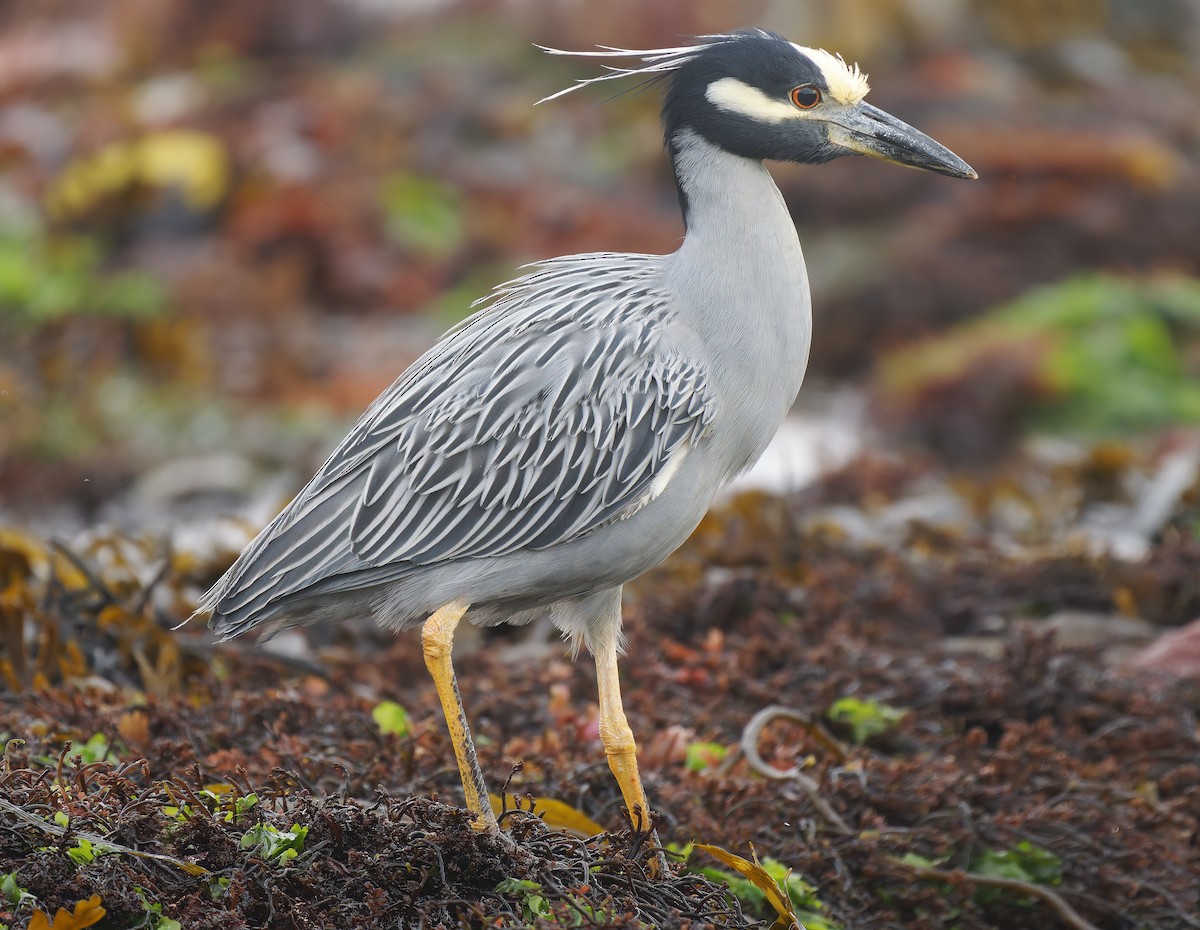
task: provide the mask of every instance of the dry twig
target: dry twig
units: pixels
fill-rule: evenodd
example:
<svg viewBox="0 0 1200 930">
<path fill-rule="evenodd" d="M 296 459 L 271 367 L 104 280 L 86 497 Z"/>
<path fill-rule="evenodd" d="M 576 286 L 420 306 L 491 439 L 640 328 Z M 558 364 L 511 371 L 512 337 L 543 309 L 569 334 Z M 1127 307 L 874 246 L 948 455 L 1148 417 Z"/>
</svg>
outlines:
<svg viewBox="0 0 1200 930">
<path fill-rule="evenodd" d="M 757 773 L 774 780 L 793 780 L 801 787 L 820 816 L 831 826 L 844 835 L 850 835 L 854 832 L 826 800 L 820 796 L 818 784 L 797 767 L 786 770 L 776 768 L 763 760 L 758 750 L 758 743 L 762 732 L 768 724 L 779 718 L 792 720 L 805 726 L 821 743 L 832 751 L 839 761 L 844 761 L 845 754 L 840 745 L 802 712 L 779 705 L 771 705 L 755 714 L 744 729 L 740 743 L 740 748 L 750 768 Z"/>
</svg>

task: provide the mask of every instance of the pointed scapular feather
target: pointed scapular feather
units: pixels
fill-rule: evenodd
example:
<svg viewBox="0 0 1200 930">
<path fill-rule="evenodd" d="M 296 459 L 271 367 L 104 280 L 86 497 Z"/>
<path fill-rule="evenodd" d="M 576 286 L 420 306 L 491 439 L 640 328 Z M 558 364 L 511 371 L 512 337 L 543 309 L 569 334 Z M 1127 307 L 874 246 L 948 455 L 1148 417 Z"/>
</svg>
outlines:
<svg viewBox="0 0 1200 930">
<path fill-rule="evenodd" d="M 221 629 L 252 627 L 254 612 L 270 613 L 269 605 L 319 590 L 346 590 L 404 575 L 422 565 L 507 555 L 524 547 L 548 548 L 575 539 L 639 509 L 661 488 L 654 484 L 677 449 L 696 444 L 714 415 L 702 360 L 682 358 L 661 348 L 666 327 L 678 325 L 668 297 L 653 286 L 662 263 L 658 256 L 595 253 L 543 262 L 502 287 L 418 361 L 372 405 L 314 478 L 246 551 L 209 594 Z"/>
</svg>

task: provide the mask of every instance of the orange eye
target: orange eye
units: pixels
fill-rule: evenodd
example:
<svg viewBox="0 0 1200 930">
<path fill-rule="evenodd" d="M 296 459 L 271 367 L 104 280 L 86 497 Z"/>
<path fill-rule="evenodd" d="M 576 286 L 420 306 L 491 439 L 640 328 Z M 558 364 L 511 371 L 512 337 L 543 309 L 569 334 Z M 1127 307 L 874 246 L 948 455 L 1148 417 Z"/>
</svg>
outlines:
<svg viewBox="0 0 1200 930">
<path fill-rule="evenodd" d="M 793 88 L 790 93 L 790 100 L 797 108 L 804 109 L 811 109 L 820 103 L 823 98 L 819 89 L 811 85 L 806 84 Z"/>
</svg>

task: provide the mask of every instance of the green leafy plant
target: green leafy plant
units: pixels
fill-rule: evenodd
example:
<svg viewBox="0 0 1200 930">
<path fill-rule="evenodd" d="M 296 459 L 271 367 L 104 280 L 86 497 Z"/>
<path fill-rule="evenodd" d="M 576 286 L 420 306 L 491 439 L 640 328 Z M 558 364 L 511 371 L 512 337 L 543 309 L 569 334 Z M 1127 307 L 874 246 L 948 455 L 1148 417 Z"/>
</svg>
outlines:
<svg viewBox="0 0 1200 930">
<path fill-rule="evenodd" d="M 518 897 L 521 908 L 521 918 L 524 926 L 536 920 L 553 921 L 555 925 L 571 928 L 605 926 L 612 922 L 615 915 L 602 909 L 597 909 L 586 901 L 576 899 L 572 896 L 568 903 L 560 899 L 557 908 L 545 895 L 541 883 L 529 880 L 506 878 L 495 886 L 494 891 L 499 894 Z"/>
<path fill-rule="evenodd" d="M 35 896 L 17 882 L 17 872 L 0 873 L 0 894 L 10 905 L 19 906 L 26 902 L 33 902 L 37 900 Z"/>
<path fill-rule="evenodd" d="M 528 880 L 506 878 L 497 884 L 494 890 L 499 894 L 519 896 L 523 919 L 530 921 L 537 919 L 549 919 L 553 917 L 553 913 L 543 893 L 543 889 L 540 883 Z"/>
<path fill-rule="evenodd" d="M 246 795 L 241 795 L 235 796 L 231 807 L 227 805 L 224 815 L 224 818 L 227 823 L 231 823 L 241 818 L 257 805 L 259 801 L 258 797 L 254 792 Z"/>
<path fill-rule="evenodd" d="M 850 697 L 843 697 L 833 703 L 826 715 L 831 722 L 844 725 L 850 730 L 850 738 L 856 743 L 860 744 L 893 728 L 906 715 L 906 711 L 875 700 Z"/>
<path fill-rule="evenodd" d="M 78 756 L 83 764 L 108 761 L 117 761 L 121 753 L 127 749 L 119 742 L 111 744 L 108 737 L 101 733 L 95 733 L 83 744 L 79 745 L 72 741 L 70 746 L 69 755 Z M 56 767 L 58 757 L 49 755 L 33 755 L 34 760 L 49 768 Z"/>
<path fill-rule="evenodd" d="M 1058 855 L 1028 841 L 1022 841 L 1008 849 L 981 848 L 972 855 L 969 867 L 965 872 L 968 878 L 1011 880 L 1034 885 L 1054 886 L 1062 883 L 1063 863 Z M 946 855 L 933 859 L 908 851 L 894 860 L 921 872 L 928 872 L 939 878 L 950 875 L 947 864 L 953 857 Z M 1025 907 L 1034 903 L 1031 898 L 1014 893 L 1013 889 L 981 883 L 977 887 L 974 897 L 979 905 L 995 903 L 1006 899 L 1015 901 Z M 947 883 L 944 887 L 948 893 L 951 886 Z"/>
<path fill-rule="evenodd" d="M 152 902 L 141 887 L 135 887 L 135 891 L 141 900 L 146 912 L 146 920 L 144 926 L 149 930 L 183 930 L 180 922 L 163 914 L 163 905 L 158 902 Z"/>
<path fill-rule="evenodd" d="M 103 271 L 99 246 L 94 240 L 81 236 L 49 237 L 35 230 L 27 233 L 0 232 L 0 316 L 6 315 L 22 324 L 35 325 L 74 315 L 94 315 L 138 318 L 157 315 L 165 308 L 165 294 L 159 283 L 143 274 L 133 272 L 107 273 Z"/>
<path fill-rule="evenodd" d="M 431 257 L 445 257 L 457 249 L 463 240 L 465 228 L 463 223 L 459 193 L 454 188 L 435 178 L 397 172 L 385 180 L 380 193 L 380 202 L 385 214 L 385 224 L 390 237 L 397 245 Z"/>
<path fill-rule="evenodd" d="M 96 733 L 82 746 L 74 750 L 81 758 L 84 764 L 89 764 L 94 762 L 111 761 L 116 759 L 117 754 L 106 736 L 101 733 Z"/>
<path fill-rule="evenodd" d="M 947 861 L 949 857 L 941 857 L 937 859 L 932 859 L 910 851 L 900 856 L 896 857 L 896 861 L 903 864 L 918 869 L 930 869 L 942 867 Z"/>
<path fill-rule="evenodd" d="M 74 846 L 67 848 L 66 852 L 69 858 L 78 865 L 89 865 L 99 856 L 113 852 L 113 848 L 101 843 L 96 842 L 84 837 L 79 837 Z M 69 828 L 70 819 L 64 811 L 56 811 L 52 818 L 52 822 L 65 830 Z M 48 846 L 39 848 L 48 852 L 55 847 Z"/>
<path fill-rule="evenodd" d="M 242 795 L 235 792 L 228 785 L 219 785 L 213 787 L 227 790 L 213 790 L 207 788 L 195 793 L 196 797 L 204 803 L 207 813 L 227 823 L 233 823 L 239 820 L 258 804 L 260 798 L 254 793 Z M 185 804 L 163 806 L 162 811 L 164 815 L 180 823 L 194 818 L 198 812 L 191 805 Z"/>
<path fill-rule="evenodd" d="M 1054 853 L 1027 841 L 1022 841 L 1009 849 L 981 849 L 971 860 L 970 873 L 988 877 L 1012 879 L 1033 884 L 1052 886 L 1062 883 L 1063 861 Z M 1004 889 L 989 887 L 980 887 L 975 896 L 977 901 L 982 904 L 993 902 L 1008 894 Z"/>
<path fill-rule="evenodd" d="M 198 794 L 213 814 L 226 823 L 233 823 L 242 818 L 258 804 L 259 798 L 254 792 L 244 795 L 238 794 L 230 790 L 216 791 L 209 789 L 204 789 Z M 217 786 L 225 789 L 230 786 Z"/>
<path fill-rule="evenodd" d="M 240 849 L 249 849 L 266 860 L 280 866 L 285 865 L 303 852 L 309 827 L 294 825 L 287 831 L 282 831 L 270 824 L 259 824 L 244 833 L 239 842 Z"/>
<path fill-rule="evenodd" d="M 75 846 L 67 849 L 67 856 L 78 865 L 89 865 L 99 856 L 110 850 L 85 838 L 79 838 Z"/>
<path fill-rule="evenodd" d="M 1087 273 L 1034 291 L 933 338 L 891 352 L 881 363 L 876 381 L 877 394 L 900 406 L 918 406 L 923 392 L 987 377 L 989 390 L 1013 395 L 999 409 L 1020 409 L 1027 427 L 1096 435 L 1136 432 L 1163 425 L 1200 422 L 1200 385 L 1196 363 L 1200 334 L 1200 279 L 1166 276 L 1142 280 Z M 1021 373 L 997 382 L 997 372 Z"/>
</svg>

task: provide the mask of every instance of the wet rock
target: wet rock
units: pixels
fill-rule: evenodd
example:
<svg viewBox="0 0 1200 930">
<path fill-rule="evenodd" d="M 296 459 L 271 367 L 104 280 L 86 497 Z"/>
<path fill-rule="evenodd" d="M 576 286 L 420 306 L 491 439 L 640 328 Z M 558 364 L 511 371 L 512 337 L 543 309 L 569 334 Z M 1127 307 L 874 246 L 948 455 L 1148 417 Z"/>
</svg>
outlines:
<svg viewBox="0 0 1200 930">
<path fill-rule="evenodd" d="M 1126 663 L 1129 668 L 1147 670 L 1182 679 L 1200 679 L 1200 618 L 1181 628 L 1164 633 L 1155 641 L 1137 653 Z"/>
</svg>

